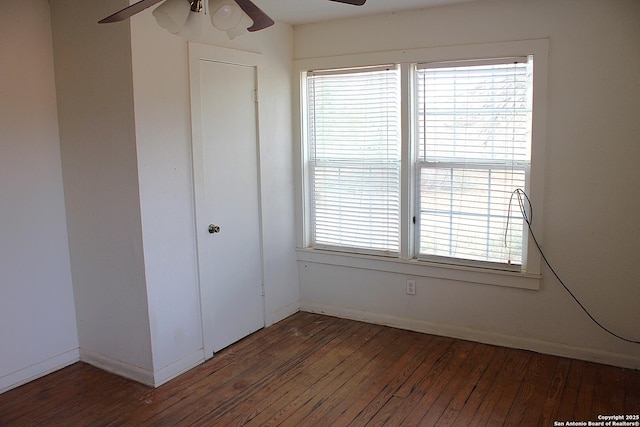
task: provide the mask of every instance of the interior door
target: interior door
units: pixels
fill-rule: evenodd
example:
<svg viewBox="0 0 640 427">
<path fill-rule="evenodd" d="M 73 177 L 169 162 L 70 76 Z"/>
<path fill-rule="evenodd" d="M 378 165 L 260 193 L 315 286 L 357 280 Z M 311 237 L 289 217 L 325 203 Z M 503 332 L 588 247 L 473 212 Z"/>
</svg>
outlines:
<svg viewBox="0 0 640 427">
<path fill-rule="evenodd" d="M 192 115 L 194 135 L 194 173 L 196 189 L 196 218 L 205 358 L 210 358 L 214 353 L 265 326 L 262 280 L 262 265 L 257 130 L 257 111 L 255 96 L 257 68 L 253 66 L 199 59 L 191 61 L 192 85 Z"/>
</svg>

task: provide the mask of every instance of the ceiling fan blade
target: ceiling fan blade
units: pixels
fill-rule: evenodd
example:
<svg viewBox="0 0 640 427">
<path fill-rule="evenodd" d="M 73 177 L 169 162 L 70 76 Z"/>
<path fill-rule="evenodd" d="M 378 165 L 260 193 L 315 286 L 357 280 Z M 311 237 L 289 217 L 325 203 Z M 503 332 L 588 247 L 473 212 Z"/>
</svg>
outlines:
<svg viewBox="0 0 640 427">
<path fill-rule="evenodd" d="M 109 23 L 121 21 L 128 18 L 153 5 L 163 0 L 141 0 L 99 21 L 99 23 Z"/>
<path fill-rule="evenodd" d="M 366 0 L 329 0 L 331 1 L 348 4 L 352 5 L 361 6 L 365 4 Z"/>
<path fill-rule="evenodd" d="M 234 0 L 238 5 L 253 21 L 253 25 L 246 29 L 250 32 L 254 32 L 268 27 L 274 24 L 273 20 L 257 6 L 250 0 Z"/>
</svg>

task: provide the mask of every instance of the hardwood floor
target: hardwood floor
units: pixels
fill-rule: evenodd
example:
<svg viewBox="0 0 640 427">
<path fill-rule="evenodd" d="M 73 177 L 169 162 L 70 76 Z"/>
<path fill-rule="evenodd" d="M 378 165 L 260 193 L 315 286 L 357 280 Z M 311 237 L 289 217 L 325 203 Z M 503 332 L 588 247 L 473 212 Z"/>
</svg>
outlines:
<svg viewBox="0 0 640 427">
<path fill-rule="evenodd" d="M 552 426 L 555 421 L 598 421 L 598 415 L 640 415 L 640 371 L 626 369 L 412 332 L 314 314 L 300 312 L 221 351 L 212 359 L 155 390 L 79 363 L 0 395 L 0 426 L 92 426 L 115 425 L 193 426 L 268 425 L 299 426 L 387 425 L 392 426 L 471 426 L 494 425 L 521 426 Z"/>
</svg>

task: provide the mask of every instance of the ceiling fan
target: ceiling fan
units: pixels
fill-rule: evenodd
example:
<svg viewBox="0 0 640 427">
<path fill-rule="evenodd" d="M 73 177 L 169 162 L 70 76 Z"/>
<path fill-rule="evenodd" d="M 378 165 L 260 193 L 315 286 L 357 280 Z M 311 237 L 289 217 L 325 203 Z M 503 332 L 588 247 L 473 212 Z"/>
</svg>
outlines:
<svg viewBox="0 0 640 427">
<path fill-rule="evenodd" d="M 274 21 L 256 5 L 250 0 L 233 0 L 253 22 L 251 26 L 247 28 L 248 31 L 253 32 L 261 30 L 274 24 Z M 141 0 L 99 21 L 99 23 L 108 23 L 122 21 L 163 0 Z M 190 11 L 195 12 L 201 12 L 203 0 L 183 0 L 181 4 L 189 3 Z M 328 0 L 335 2 L 359 6 L 365 5 L 366 0 Z M 174 2 L 177 0 L 166 0 L 166 3 Z"/>
</svg>

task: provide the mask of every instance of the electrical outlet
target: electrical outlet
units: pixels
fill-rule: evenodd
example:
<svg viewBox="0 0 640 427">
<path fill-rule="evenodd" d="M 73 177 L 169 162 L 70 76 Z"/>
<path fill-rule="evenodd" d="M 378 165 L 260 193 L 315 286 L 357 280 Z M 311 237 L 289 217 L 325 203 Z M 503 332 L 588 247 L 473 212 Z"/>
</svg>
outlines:
<svg viewBox="0 0 640 427">
<path fill-rule="evenodd" d="M 416 281 L 412 279 L 408 279 L 406 283 L 406 293 L 409 295 L 415 295 L 416 293 Z"/>
</svg>

